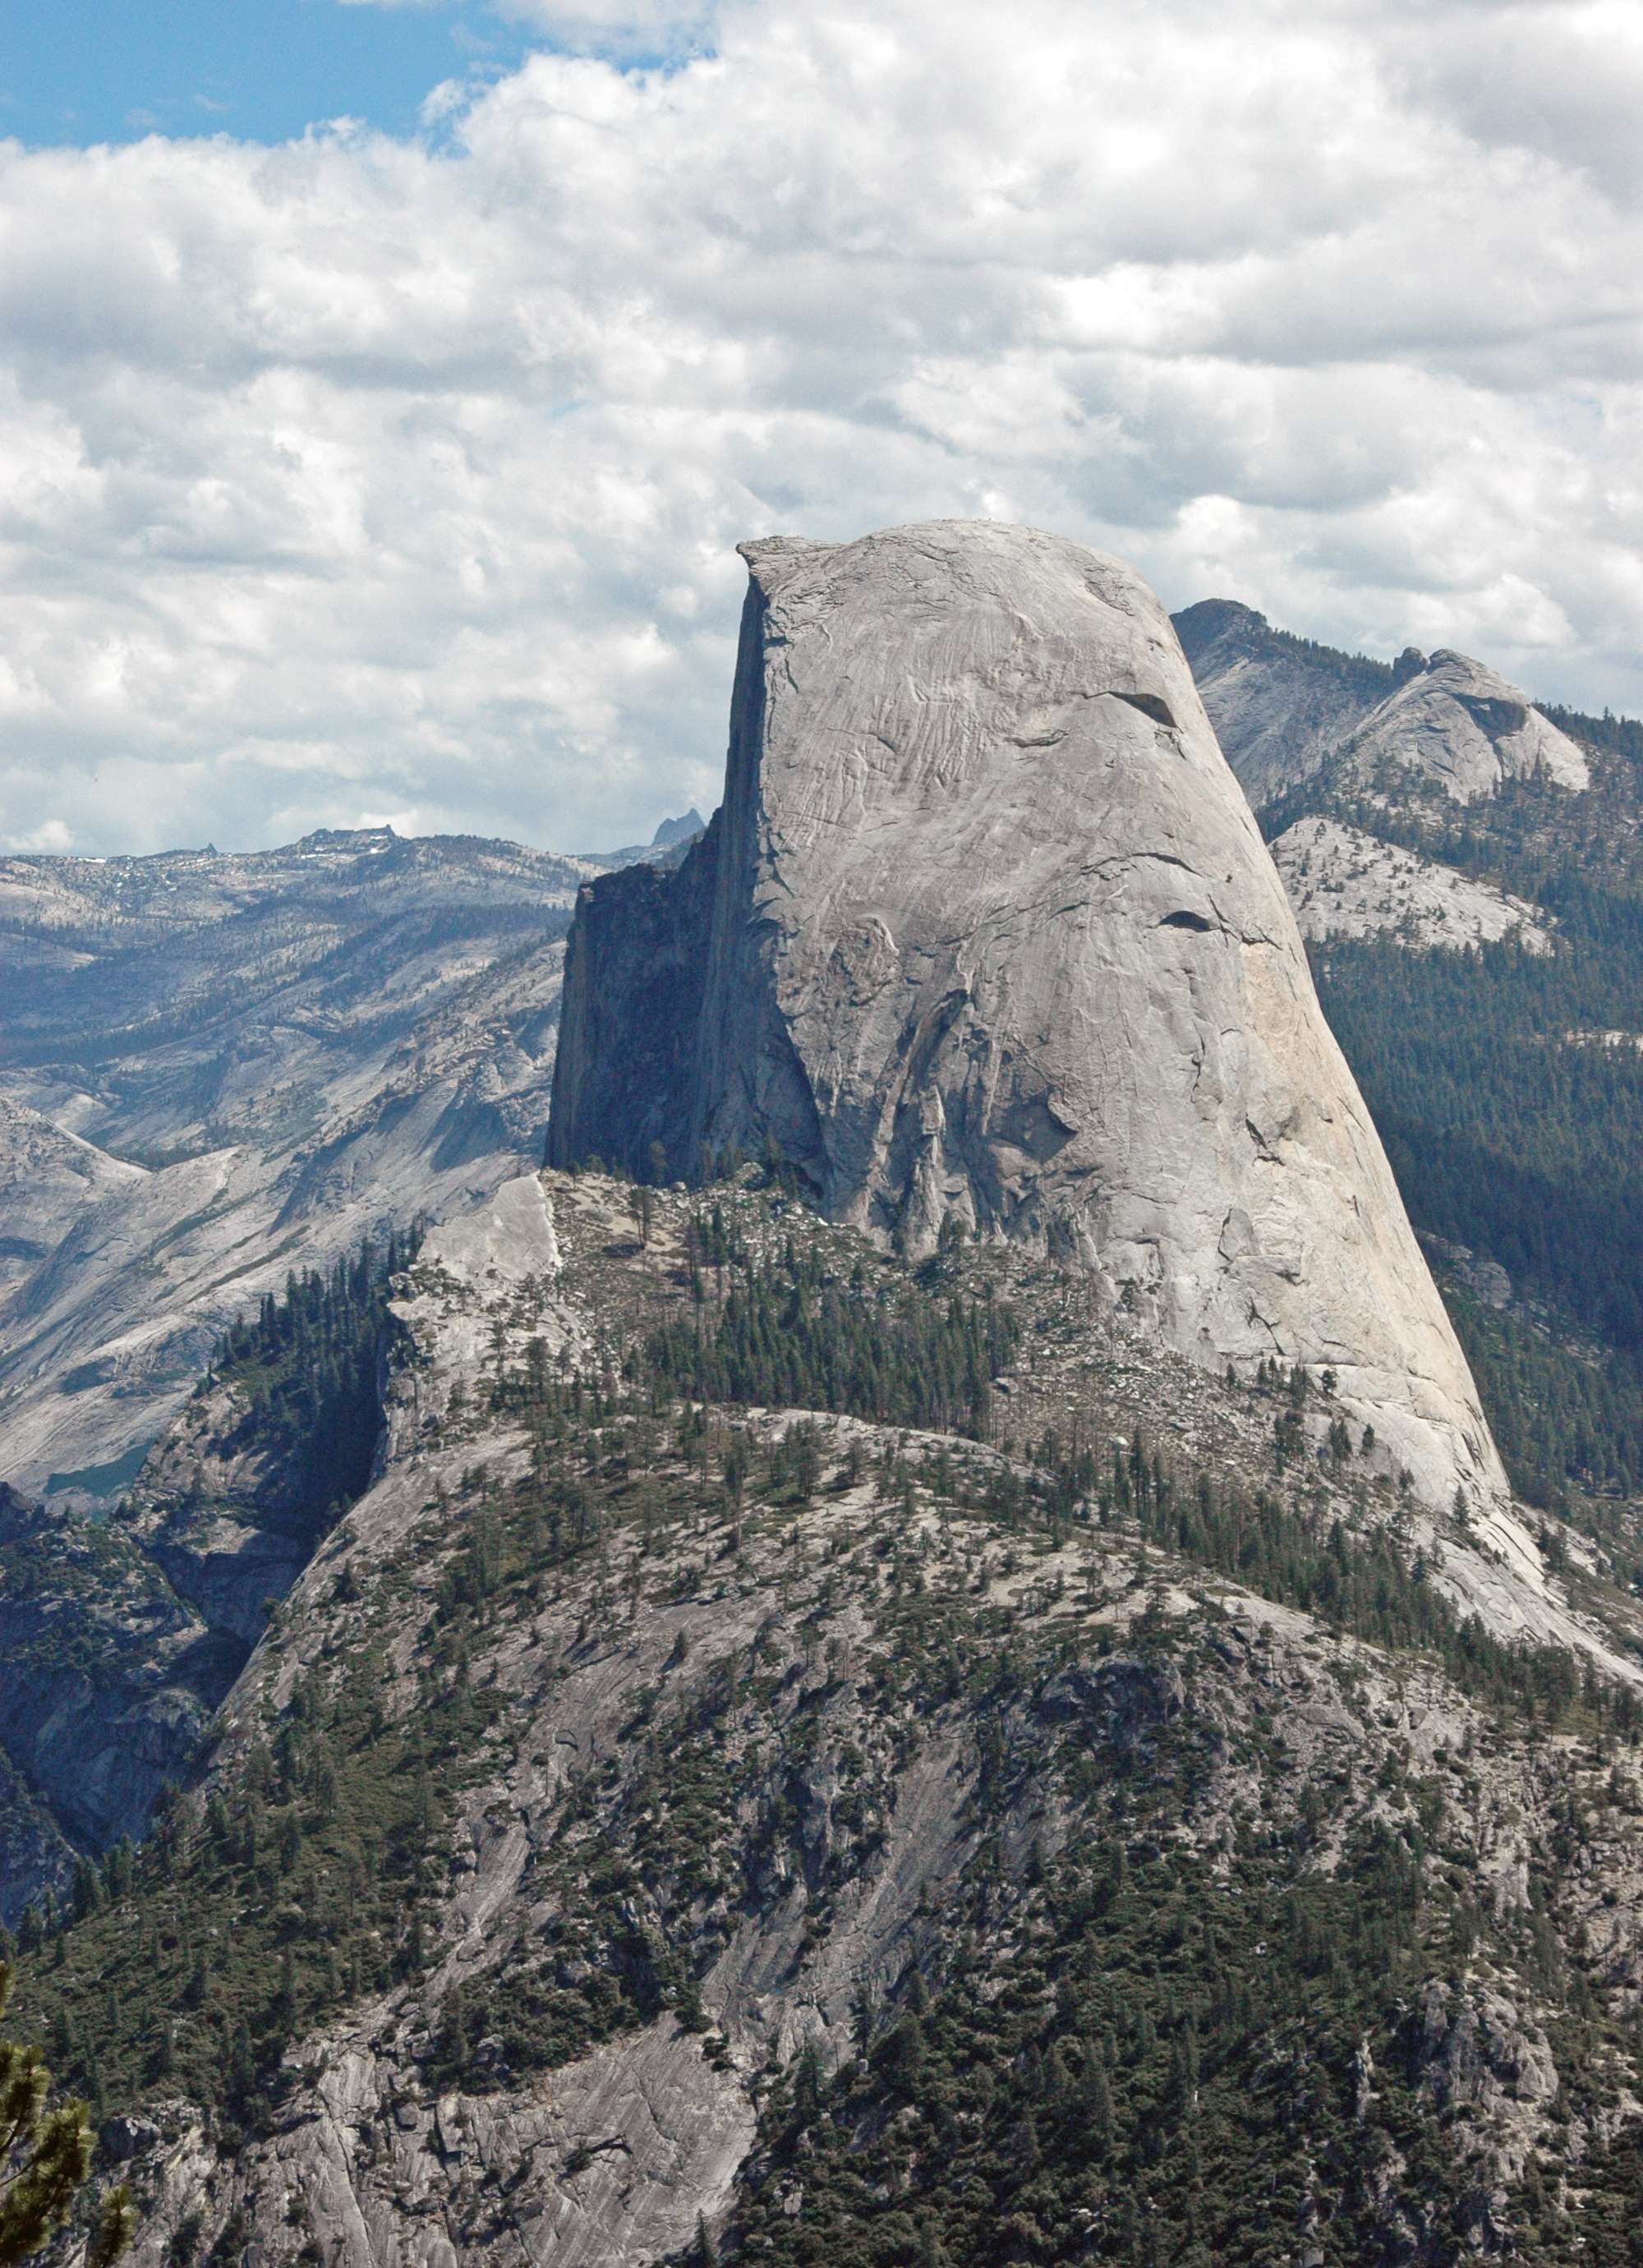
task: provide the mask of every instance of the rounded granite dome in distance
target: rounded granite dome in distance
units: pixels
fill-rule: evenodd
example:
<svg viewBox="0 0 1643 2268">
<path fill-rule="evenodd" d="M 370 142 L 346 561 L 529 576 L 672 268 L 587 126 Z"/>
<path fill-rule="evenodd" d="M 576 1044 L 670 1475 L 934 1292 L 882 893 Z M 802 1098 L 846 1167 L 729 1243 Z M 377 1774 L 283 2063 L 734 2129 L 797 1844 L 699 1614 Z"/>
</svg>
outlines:
<svg viewBox="0 0 1643 2268">
<path fill-rule="evenodd" d="M 1543 777 L 1572 792 L 1584 792 L 1590 784 L 1588 762 L 1579 747 L 1536 708 L 1523 690 L 1483 664 L 1449 649 L 1436 652 L 1359 725 L 1345 746 L 1346 764 L 1361 778 L 1373 780 L 1382 763 L 1426 774 L 1460 803 L 1493 794 L 1507 778 Z"/>
<path fill-rule="evenodd" d="M 1218 747 L 1172 625 L 1154 593 L 1127 563 L 1047 533 L 981 521 L 936 521 L 833 545 L 782 537 L 741 546 L 749 568 L 723 812 L 678 887 L 711 900 L 678 1145 L 697 1157 L 776 1138 L 831 1215 L 925 1248 L 947 1216 L 1080 1263 L 1105 1291 L 1203 1363 L 1250 1368 L 1264 1358 L 1336 1370 L 1343 1397 L 1434 1502 L 1505 1488 L 1470 1375 L 1404 1215 L 1380 1140 L 1319 1008 L 1294 918 L 1251 813 Z M 593 1028 L 572 996 L 593 971 L 571 942 L 565 1031 Z M 568 1127 L 578 1082 L 561 1057 Z"/>
</svg>

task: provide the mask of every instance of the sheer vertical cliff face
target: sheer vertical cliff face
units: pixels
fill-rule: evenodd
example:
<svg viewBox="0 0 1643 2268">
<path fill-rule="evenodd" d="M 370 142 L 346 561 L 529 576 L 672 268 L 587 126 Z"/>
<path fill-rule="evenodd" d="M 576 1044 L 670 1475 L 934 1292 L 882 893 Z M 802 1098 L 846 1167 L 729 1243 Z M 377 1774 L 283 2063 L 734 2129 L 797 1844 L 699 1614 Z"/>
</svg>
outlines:
<svg viewBox="0 0 1643 2268">
<path fill-rule="evenodd" d="M 1379 1139 L 1319 1009 L 1286 896 L 1209 724 L 1174 630 L 1156 598 L 1126 564 L 1040 532 L 941 521 L 832 546 L 784 538 L 742 546 L 751 573 L 735 686 L 725 804 L 714 833 L 673 884 L 666 957 L 702 973 L 700 1007 L 682 991 L 677 1075 L 666 1094 L 623 1069 L 621 1032 L 649 1014 L 642 977 L 593 998 L 601 883 L 585 895 L 568 964 L 552 1153 L 642 1162 L 660 1110 L 670 1162 L 775 1139 L 834 1217 L 926 1247 L 947 1218 L 1079 1261 L 1107 1291 L 1200 1361 L 1324 1365 L 1430 1496 L 1503 1485 L 1471 1380 L 1404 1214 Z"/>
<path fill-rule="evenodd" d="M 562 1030 L 556 1061 L 547 1160 L 563 1166 L 598 1157 L 651 1181 L 685 1174 L 695 1160 L 689 1142 L 707 939 L 711 924 L 720 827 L 717 819 L 677 873 L 643 864 L 622 870 L 582 888 L 567 949 L 567 1023 Z"/>
</svg>

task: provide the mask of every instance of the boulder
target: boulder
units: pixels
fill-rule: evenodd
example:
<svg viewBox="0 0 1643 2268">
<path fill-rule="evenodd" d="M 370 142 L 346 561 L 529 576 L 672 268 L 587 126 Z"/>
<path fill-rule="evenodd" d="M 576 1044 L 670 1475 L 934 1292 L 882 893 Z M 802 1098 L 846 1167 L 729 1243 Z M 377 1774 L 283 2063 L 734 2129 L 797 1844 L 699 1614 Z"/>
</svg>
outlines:
<svg viewBox="0 0 1643 2268">
<path fill-rule="evenodd" d="M 99 2132 L 99 2139 L 107 2157 L 116 2162 L 122 2162 L 145 2154 L 158 2145 L 161 2138 L 159 2127 L 151 2120 L 138 2116 L 119 2115 L 106 2121 Z"/>
<path fill-rule="evenodd" d="M 1251 1370 L 1264 1359 L 1335 1371 L 1347 1410 L 1369 1423 L 1433 1502 L 1505 1484 L 1466 1365 L 1404 1215 L 1380 1140 L 1321 1012 L 1286 892 L 1213 734 L 1168 616 L 1131 567 L 1053 535 L 991 523 L 945 521 L 889 531 L 844 545 L 782 538 L 751 543 L 723 810 L 673 880 L 595 882 L 582 892 L 568 954 L 549 1159 L 562 1166 L 593 1154 L 647 1174 L 660 1146 L 672 1173 L 775 1143 L 825 1214 L 922 1251 L 950 1218 L 973 1235 L 1012 1237 L 1088 1271 L 1104 1295 L 1205 1364 Z M 610 915 L 642 887 L 647 951 L 637 966 Z"/>
</svg>

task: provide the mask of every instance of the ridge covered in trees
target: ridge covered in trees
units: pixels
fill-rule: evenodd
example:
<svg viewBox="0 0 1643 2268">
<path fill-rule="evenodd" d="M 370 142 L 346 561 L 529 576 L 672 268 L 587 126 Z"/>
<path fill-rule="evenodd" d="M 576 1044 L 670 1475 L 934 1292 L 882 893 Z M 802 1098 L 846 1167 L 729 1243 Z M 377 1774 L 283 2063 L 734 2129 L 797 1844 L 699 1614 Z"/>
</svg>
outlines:
<svg viewBox="0 0 1643 2268">
<path fill-rule="evenodd" d="M 1416 952 L 1386 936 L 1314 941 L 1308 946 L 1323 1005 L 1380 1129 L 1411 1219 L 1418 1228 L 1505 1267 L 1518 1294 L 1508 1314 L 1495 1314 L 1453 1280 L 1443 1285 L 1515 1488 L 1536 1506 L 1567 1511 L 1583 1493 L 1630 1498 L 1643 1490 L 1643 722 L 1549 709 L 1545 712 L 1588 750 L 1592 789 L 1578 795 L 1541 779 L 1507 780 L 1495 795 L 1457 806 L 1435 783 L 1392 773 L 1367 785 L 1320 775 L 1262 813 L 1268 839 L 1318 810 L 1544 907 L 1554 918 L 1551 954 L 1528 954 L 1514 942 Z"/>
<path fill-rule="evenodd" d="M 859 1260 L 847 1278 L 830 1267 L 820 1250 L 788 1236 L 769 1261 L 753 1261 L 715 1204 L 698 1232 L 692 1262 L 699 1293 L 703 1267 L 733 1274 L 714 1323 L 674 1322 L 656 1333 L 648 1351 L 656 1373 L 674 1390 L 700 1400 L 826 1410 L 893 1425 L 987 1438 L 993 1378 L 1011 1359 L 1020 1336 L 1018 1322 L 1002 1303 L 939 1292 L 925 1279 L 869 1278 Z"/>
<path fill-rule="evenodd" d="M 417 1226 L 405 1237 L 392 1233 L 380 1247 L 367 1241 L 324 1276 L 313 1270 L 288 1274 L 284 1298 L 264 1294 L 254 1316 L 233 1325 L 218 1344 L 214 1359 L 215 1375 L 244 1389 L 250 1405 L 228 1445 L 237 1451 L 259 1453 L 278 1469 L 279 1480 L 268 1520 L 310 1539 L 318 1535 L 366 1486 L 380 1422 L 379 1370 L 392 1278 L 413 1259 L 423 1232 Z"/>
<path fill-rule="evenodd" d="M 720 2248 L 726 2257 L 855 2268 L 980 2268 L 1076 2257 L 1181 2268 L 1272 2258 L 1301 2223 L 1328 2268 L 1366 2258 L 1395 2197 L 1411 2201 L 1434 2264 L 1465 2257 L 1477 2186 L 1436 2105 L 1421 1994 L 1488 1960 L 1551 2030 L 1568 2117 L 1609 2117 L 1643 2038 L 1599 1951 L 1551 1926 L 1559 1881 L 1605 1833 L 1572 1799 L 1525 1907 L 1491 1909 L 1444 1808 L 1495 1756 L 1545 1774 L 1586 1763 L 1612 1803 L 1633 1802 L 1637 1711 L 1563 1651 L 1507 1646 L 1456 1615 L 1401 1529 L 1399 1497 L 1295 1447 L 1263 1484 L 1129 1424 L 1019 1435 L 1025 1403 L 976 1399 L 1029 1327 L 1065 1320 L 1065 1284 L 1028 1268 L 983 1291 L 989 1257 L 954 1241 L 921 1268 L 874 1255 L 786 1199 L 740 1189 L 630 1197 L 652 1248 L 612 1232 L 608 1201 L 564 1208 L 562 1248 L 588 1300 L 589 1359 L 550 1361 L 524 1292 L 463 1396 L 421 1438 L 426 1498 L 392 1550 L 356 1553 L 347 1522 L 322 1548 L 335 1572 L 275 1617 L 246 1748 L 166 1807 L 148 1845 L 84 1862 L 67 1910 L 29 1916 L 19 1950 L 25 2019 L 99 2111 L 180 2097 L 203 2107 L 219 2163 L 301 2117 L 306 2078 L 290 2045 L 387 1991 L 411 2056 L 395 2083 L 419 2103 L 513 2090 L 668 2014 L 717 2071 L 733 2051 L 711 2028 L 706 1980 L 739 1928 L 767 1923 L 805 1875 L 807 1940 L 820 1939 L 884 1845 L 900 1769 L 931 1739 L 968 1760 L 961 1859 L 917 1957 L 853 2010 L 854 2056 L 830 2077 L 814 2057 L 752 2074 L 761 2124 Z M 634 1662 L 613 1734 L 555 1756 L 556 1800 L 532 1803 L 519 1927 L 447 1984 L 477 1786 L 500 1829 L 559 1679 L 606 1657 Z M 1626 2268 L 1640 2162 L 1622 2135 L 1582 2161 L 1579 2204 L 1562 2198 L 1549 2144 L 1510 2191 L 1512 2224 L 1544 2259 Z M 1345 1770 L 1286 1745 L 1278 1646 L 1222 1610 L 1220 1577 L 1314 1617 L 1308 1646 L 1365 1730 Z M 1432 1685 L 1440 1671 L 1465 1733 L 1461 1753 L 1423 1777 L 1359 1681 Z M 298 1317 L 247 1327 L 237 1360 L 320 1344 L 321 1284 Z M 194 2250 L 212 2268 L 235 2268 L 250 2214 L 223 2201 Z M 1308 1385 L 1295 1375 L 1242 1388 L 1279 1445 Z M 835 1367 L 810 1348 L 835 1292 L 858 1318 Z M 829 1425 L 822 1397 L 945 1421 Z M 1228 1767 L 1249 1777 L 1223 1832 L 1208 1790 Z M 487 1469 L 492 1415 L 506 1453 Z"/>
</svg>

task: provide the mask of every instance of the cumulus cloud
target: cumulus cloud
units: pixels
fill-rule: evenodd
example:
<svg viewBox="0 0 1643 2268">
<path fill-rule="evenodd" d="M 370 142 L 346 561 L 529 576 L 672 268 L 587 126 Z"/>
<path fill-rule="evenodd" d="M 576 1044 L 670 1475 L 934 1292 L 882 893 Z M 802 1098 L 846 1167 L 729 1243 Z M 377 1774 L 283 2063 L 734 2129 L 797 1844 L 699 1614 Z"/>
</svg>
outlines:
<svg viewBox="0 0 1643 2268">
<path fill-rule="evenodd" d="M 1280 0 L 1018 0 L 675 8 L 597 4 L 550 16 L 551 51 L 473 99 L 436 100 L 438 129 L 411 144 L 342 128 L 272 151 L 221 139 L 0 155 L 0 836 L 19 844 L 55 826 L 87 850 L 270 842 L 375 812 L 571 849 L 633 839 L 665 813 L 717 797 L 741 572 L 733 541 L 777 529 L 834 537 L 941 513 L 1026 519 L 1125 553 L 1174 603 L 1234 594 L 1307 634 L 1388 653 L 1410 642 L 1467 647 L 1552 698 L 1643 706 L 1643 546 L 1639 545 L 1640 182 L 1631 95 L 1643 80 L 1643 18 L 1617 5 L 1361 5 Z"/>
</svg>

